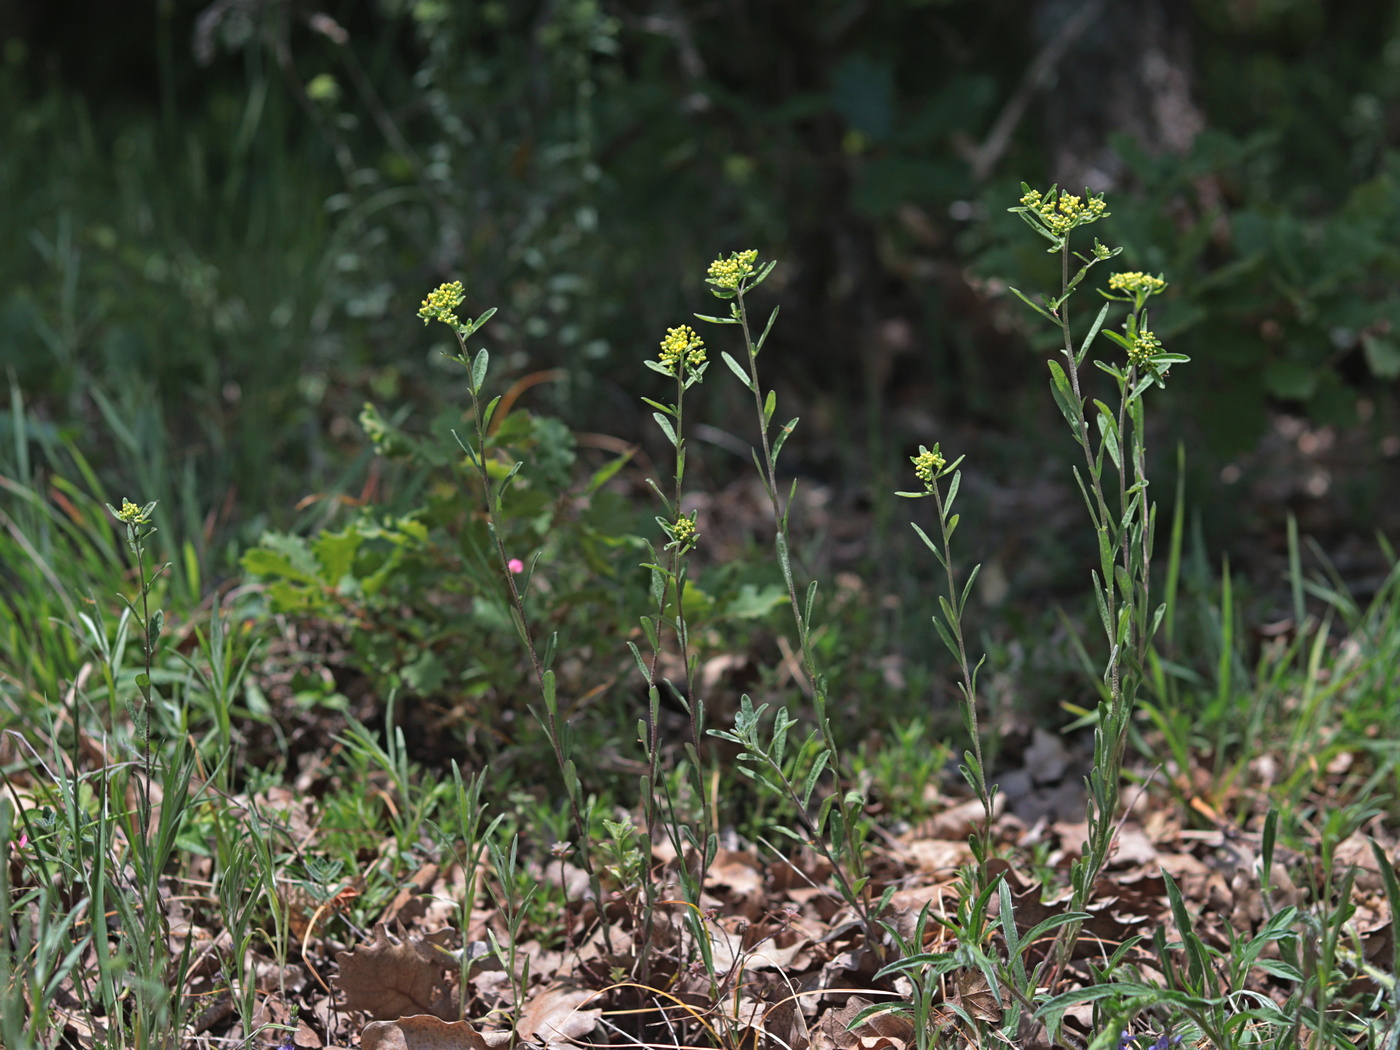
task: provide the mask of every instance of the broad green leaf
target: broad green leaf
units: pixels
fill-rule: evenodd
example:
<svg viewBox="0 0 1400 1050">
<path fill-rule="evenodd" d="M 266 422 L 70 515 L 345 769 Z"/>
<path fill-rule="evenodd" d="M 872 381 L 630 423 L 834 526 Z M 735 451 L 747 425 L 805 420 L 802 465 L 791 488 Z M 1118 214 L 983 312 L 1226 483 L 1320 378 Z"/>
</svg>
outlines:
<svg viewBox="0 0 1400 1050">
<path fill-rule="evenodd" d="M 653 417 L 661 429 L 673 446 L 678 446 L 678 439 L 675 431 L 669 420 L 660 412 L 654 412 Z"/>
<path fill-rule="evenodd" d="M 1058 362 L 1052 359 L 1047 362 L 1052 376 L 1052 393 L 1064 417 L 1078 437 L 1079 420 L 1081 413 L 1080 407 L 1073 395 L 1072 387 L 1066 374 Z"/>
<path fill-rule="evenodd" d="M 471 372 L 472 388 L 474 392 L 481 389 L 487 376 L 489 361 L 489 352 L 483 347 L 474 358 Z M 482 322 L 478 321 L 477 326 Z"/>
</svg>

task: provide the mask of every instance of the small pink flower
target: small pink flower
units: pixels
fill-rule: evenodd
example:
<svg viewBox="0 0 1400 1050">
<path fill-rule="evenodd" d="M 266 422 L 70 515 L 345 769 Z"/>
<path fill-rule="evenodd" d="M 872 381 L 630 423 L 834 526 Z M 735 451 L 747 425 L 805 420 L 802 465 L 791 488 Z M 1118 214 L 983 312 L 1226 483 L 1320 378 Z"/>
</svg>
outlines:
<svg viewBox="0 0 1400 1050">
<path fill-rule="evenodd" d="M 524 564 L 519 558 L 513 558 L 509 560 L 508 565 L 509 570 L 514 574 L 518 574 L 522 572 L 524 568 Z"/>
</svg>

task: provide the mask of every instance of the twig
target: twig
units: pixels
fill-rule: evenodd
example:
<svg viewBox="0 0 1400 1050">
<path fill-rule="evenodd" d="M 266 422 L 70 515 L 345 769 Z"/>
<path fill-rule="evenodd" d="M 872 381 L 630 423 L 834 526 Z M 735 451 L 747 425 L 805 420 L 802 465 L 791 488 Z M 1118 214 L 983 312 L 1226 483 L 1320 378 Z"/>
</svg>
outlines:
<svg viewBox="0 0 1400 1050">
<path fill-rule="evenodd" d="M 1057 67 L 1070 48 L 1102 11 L 1106 0 L 1087 0 L 1062 24 L 1058 32 L 1042 49 L 1026 70 L 1016 90 L 1006 102 L 982 144 L 965 151 L 974 179 L 980 182 L 987 178 L 1008 147 L 1012 136 L 1034 96 L 1049 83 Z"/>
</svg>

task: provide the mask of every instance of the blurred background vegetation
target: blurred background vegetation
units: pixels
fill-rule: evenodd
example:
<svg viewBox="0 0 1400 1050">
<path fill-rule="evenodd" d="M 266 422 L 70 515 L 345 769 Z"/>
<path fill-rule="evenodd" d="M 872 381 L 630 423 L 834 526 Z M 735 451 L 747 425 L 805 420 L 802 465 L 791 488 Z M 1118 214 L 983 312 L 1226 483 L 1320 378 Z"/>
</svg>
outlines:
<svg viewBox="0 0 1400 1050">
<path fill-rule="evenodd" d="M 1188 500 L 1205 550 L 1231 550 L 1268 585 L 1279 585 L 1287 512 L 1338 557 L 1397 520 L 1396 378 L 1400 376 L 1400 4 L 1360 0 L 572 0 L 525 2 L 228 0 L 45 4 L 0 0 L 0 356 L 9 386 L 0 473 L 23 488 L 76 502 L 74 478 L 91 498 L 158 500 L 166 537 L 185 546 L 171 571 L 191 596 L 238 572 L 238 556 L 265 531 L 342 524 L 346 507 L 365 499 L 402 511 L 422 503 L 421 487 L 376 455 L 358 420 L 368 400 L 383 427 L 444 440 L 466 387 L 414 313 L 429 287 L 460 278 L 470 313 L 500 307 L 484 338 L 523 408 L 566 422 L 573 440 L 539 428 L 517 438 L 598 463 L 634 442 L 663 451 L 638 398 L 664 328 L 713 309 L 700 278 L 714 256 L 748 246 L 782 262 L 770 284 L 783 311 L 765 361 L 786 411 L 804 417 L 786 462 L 822 494 L 825 527 L 814 571 L 857 567 L 879 594 L 912 593 L 903 511 L 888 493 L 913 486 L 905 458 L 922 442 L 969 455 L 966 512 L 983 523 L 967 557 L 985 562 L 984 599 L 1016 616 L 1067 586 L 1081 596 L 1092 556 L 1054 410 L 1043 384 L 1047 334 L 1006 290 L 1049 288 L 1054 263 L 1007 211 L 1024 181 L 1108 191 L 1114 217 L 1096 230 L 1130 268 L 1164 273 L 1172 285 L 1152 321 L 1169 348 L 1192 356 L 1157 403 L 1164 510 L 1183 440 Z M 703 388 L 692 470 L 698 487 L 720 492 L 749 465 L 742 389 L 716 381 Z M 1353 576 L 1375 568 L 1357 553 Z"/>
</svg>

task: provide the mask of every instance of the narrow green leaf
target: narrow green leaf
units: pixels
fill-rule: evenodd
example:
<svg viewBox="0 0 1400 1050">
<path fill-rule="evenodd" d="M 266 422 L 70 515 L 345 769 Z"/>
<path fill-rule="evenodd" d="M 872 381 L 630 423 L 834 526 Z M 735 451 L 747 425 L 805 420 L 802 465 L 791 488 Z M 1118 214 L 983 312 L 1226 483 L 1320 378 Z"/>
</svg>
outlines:
<svg viewBox="0 0 1400 1050">
<path fill-rule="evenodd" d="M 1119 444 L 1114 438 L 1114 428 L 1107 424 L 1103 416 L 1099 416 L 1097 420 L 1101 441 L 1099 457 L 1101 462 L 1104 451 L 1108 453 L 1114 464 L 1115 468 L 1121 476 L 1123 472 L 1123 463 Z"/>
<path fill-rule="evenodd" d="M 762 349 L 778 315 L 779 311 L 779 307 L 775 306 L 771 312 L 767 322 L 755 346 L 754 351 L 755 356 Z M 771 264 L 763 273 L 764 278 L 771 270 Z"/>
<path fill-rule="evenodd" d="M 1114 635 L 1112 620 L 1104 596 L 1104 589 L 1101 583 L 1101 578 L 1096 570 L 1091 573 L 1094 581 L 1094 593 L 1102 625 L 1107 638 L 1112 639 Z"/>
<path fill-rule="evenodd" d="M 1105 303 L 1086 336 L 1076 357 L 1076 366 L 1082 363 L 1093 341 L 1100 332 L 1111 304 Z"/>
<path fill-rule="evenodd" d="M 632 458 L 636 450 L 636 446 L 622 453 L 593 473 L 588 482 L 585 492 L 590 495 L 596 492 L 619 472 Z"/>
<path fill-rule="evenodd" d="M 1133 584 L 1128 572 L 1120 565 L 1114 565 L 1114 577 L 1121 597 L 1124 603 L 1131 603 L 1133 596 Z"/>
<path fill-rule="evenodd" d="M 1306 608 L 1304 596 L 1304 579 L 1301 567 L 1301 554 L 1296 516 L 1290 511 L 1287 521 L 1288 567 L 1294 617 L 1294 629 L 1298 631 L 1302 630 L 1306 614 Z"/>
<path fill-rule="evenodd" d="M 793 579 L 786 537 L 780 530 L 775 536 L 775 547 L 783 576 L 790 589 L 793 587 Z"/>
<path fill-rule="evenodd" d="M 678 439 L 675 431 L 669 420 L 661 412 L 654 412 L 653 417 L 666 436 L 673 446 L 678 446 Z"/>
<path fill-rule="evenodd" d="M 639 671 L 644 680 L 650 678 L 650 671 L 639 649 L 635 643 L 629 640 L 627 644 L 631 651 Z M 639 619 L 649 640 L 654 636 L 656 628 L 651 617 L 644 616 Z"/>
<path fill-rule="evenodd" d="M 1266 817 L 1262 833 L 1261 852 L 1261 880 L 1264 891 L 1268 893 L 1270 884 L 1279 819 L 1278 811 L 1271 807 Z M 1393 896 L 1391 901 L 1395 905 L 1400 906 L 1400 901 Z M 1393 870 L 1390 877 L 1394 878 Z"/>
<path fill-rule="evenodd" d="M 965 608 L 968 598 L 980 571 L 981 563 L 973 567 L 965 584 L 958 605 L 958 610 L 960 615 Z"/>
<path fill-rule="evenodd" d="M 477 464 L 477 458 L 474 450 L 470 444 L 462 439 L 455 429 L 451 430 L 452 435 L 469 460 L 473 465 Z"/>
<path fill-rule="evenodd" d="M 830 750 L 823 750 L 818 755 L 805 780 L 802 795 L 802 804 L 804 809 L 808 806 L 818 781 L 830 758 Z"/>
<path fill-rule="evenodd" d="M 795 429 L 800 417 L 793 417 L 786 425 L 782 426 L 779 432 L 775 437 L 772 448 L 771 456 L 773 464 L 776 466 L 777 457 L 785 442 Z"/>
<path fill-rule="evenodd" d="M 541 688 L 546 707 L 552 717 L 557 715 L 557 690 L 555 673 L 551 670 L 545 672 L 541 681 Z"/>
<path fill-rule="evenodd" d="M 782 518 L 780 524 L 780 529 L 785 535 L 788 529 L 788 518 L 794 505 L 796 492 L 798 485 L 798 480 L 795 476 L 791 482 L 788 496 L 783 508 Z"/>
<path fill-rule="evenodd" d="M 942 555 L 933 541 L 917 523 L 911 523 L 911 526 L 918 535 L 929 550 L 933 552 L 942 565 Z"/>
<path fill-rule="evenodd" d="M 483 414 L 483 421 L 482 425 L 483 431 L 489 430 L 495 411 L 501 399 L 500 394 L 489 402 Z"/>
<path fill-rule="evenodd" d="M 472 365 L 471 374 L 472 388 L 473 392 L 479 391 L 482 387 L 488 372 L 489 352 L 483 347 L 477 354 Z"/>
<path fill-rule="evenodd" d="M 738 361 L 727 352 L 721 351 L 722 358 L 730 369 L 738 378 L 744 386 L 752 392 L 754 389 L 753 380 L 746 370 L 740 365 Z"/>
<path fill-rule="evenodd" d="M 942 641 L 955 660 L 961 659 L 961 654 L 955 639 L 941 618 L 934 616 L 932 621 Z"/>
<path fill-rule="evenodd" d="M 939 605 L 949 626 L 953 627 L 959 622 L 959 618 L 948 597 L 943 595 L 938 595 L 938 601 Z"/>
<path fill-rule="evenodd" d="M 1081 412 L 1080 407 L 1073 395 L 1072 387 L 1066 374 L 1058 362 L 1052 359 L 1047 362 L 1052 376 L 1052 393 L 1063 416 L 1074 431 L 1077 439 Z"/>
<path fill-rule="evenodd" d="M 1059 319 L 1053 314 L 1040 305 L 1031 300 L 1017 289 L 1013 287 L 1010 290 L 1024 303 L 1029 306 L 1041 316 L 1055 325 L 1059 325 Z"/>
</svg>

